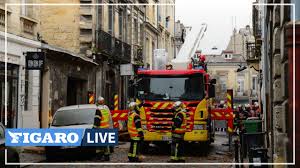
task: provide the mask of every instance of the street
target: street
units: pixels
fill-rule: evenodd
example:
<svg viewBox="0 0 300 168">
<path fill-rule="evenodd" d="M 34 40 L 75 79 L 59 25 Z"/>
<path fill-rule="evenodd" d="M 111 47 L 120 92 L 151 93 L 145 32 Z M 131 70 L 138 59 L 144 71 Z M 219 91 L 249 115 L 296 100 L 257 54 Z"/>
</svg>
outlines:
<svg viewBox="0 0 300 168">
<path fill-rule="evenodd" d="M 187 154 L 185 158 L 186 158 L 186 163 L 216 163 L 216 162 L 220 163 L 224 162 L 225 163 L 233 163 L 233 157 L 232 153 L 228 151 L 228 146 L 221 145 L 229 142 L 226 136 L 225 132 L 218 132 L 216 135 L 216 141 L 210 145 L 208 155 L 204 156 L 201 152 L 201 145 L 197 144 L 187 144 L 185 149 Z M 162 147 L 160 146 L 150 145 L 148 154 L 142 155 L 144 156 L 143 163 L 166 163 L 169 159 L 169 146 Z M 119 142 L 119 146 L 115 148 L 114 152 L 111 156 L 111 160 L 109 163 L 128 163 L 127 155 L 129 147 L 129 142 Z M 21 153 L 21 163 L 32 162 L 47 163 L 44 154 L 30 153 Z M 63 160 L 60 162 L 75 163 L 97 163 L 101 164 L 102 162 L 98 160 L 94 157 L 89 159 L 79 159 L 80 157 L 75 159 L 69 160 Z M 24 165 L 23 167 L 48 167 L 46 166 L 40 166 Z M 88 168 L 89 167 L 94 167 L 94 165 L 87 165 L 83 166 L 77 166 L 82 167 Z M 58 167 L 70 167 L 68 166 L 55 166 Z M 225 166 L 214 166 L 217 167 L 227 167 Z M 162 165 L 158 167 L 163 167 Z"/>
<path fill-rule="evenodd" d="M 7 163 L 21 163 L 21 167 L 47 167 L 53 164 L 57 167 L 86 167 L 114 164 L 119 167 L 128 167 L 137 162 L 142 162 L 144 168 L 148 163 L 152 167 L 164 167 L 173 163 L 195 163 L 191 167 L 199 163 L 210 163 L 216 167 L 244 167 L 261 164 L 263 168 L 275 165 L 292 166 L 300 159 L 295 153 L 300 152 L 299 140 L 300 130 L 298 113 L 300 92 L 298 88 L 300 79 L 299 71 L 300 35 L 300 0 L 188 0 L 141 0 L 50 0 L 0 0 L 0 71 L 0 159 L 0 168 L 5 167 Z M 108 147 L 114 147 L 111 153 Z"/>
</svg>

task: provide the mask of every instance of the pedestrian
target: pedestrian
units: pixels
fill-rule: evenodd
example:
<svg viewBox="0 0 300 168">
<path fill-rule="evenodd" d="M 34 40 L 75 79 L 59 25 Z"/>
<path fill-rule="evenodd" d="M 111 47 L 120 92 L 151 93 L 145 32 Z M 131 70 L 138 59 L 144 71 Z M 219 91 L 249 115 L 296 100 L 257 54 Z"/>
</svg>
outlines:
<svg viewBox="0 0 300 168">
<path fill-rule="evenodd" d="M 170 162 L 185 162 L 184 157 L 183 159 L 184 151 L 184 137 L 186 130 L 186 110 L 184 107 L 183 103 L 179 101 L 178 101 L 174 103 L 173 107 L 175 114 L 173 118 L 172 133 L 171 153 L 171 158 Z"/>
<path fill-rule="evenodd" d="M 131 102 L 129 105 L 128 124 L 128 130 L 130 137 L 131 142 L 130 143 L 130 148 L 128 154 L 129 163 L 130 162 L 141 162 L 140 158 L 140 153 L 141 143 L 142 143 L 144 139 L 144 135 L 143 131 L 141 127 L 141 121 L 140 114 L 139 116 L 140 110 L 138 104 L 135 102 Z"/>
<path fill-rule="evenodd" d="M 97 107 L 95 116 L 94 120 L 94 124 L 93 128 L 105 129 L 109 129 L 113 128 L 113 124 L 111 114 L 109 108 L 105 105 L 103 97 L 99 96 L 96 103 Z M 109 161 L 110 159 L 110 147 L 108 146 L 104 146 L 106 147 L 100 147 L 96 150 L 96 154 L 97 152 L 99 158 L 97 159 L 101 160 L 104 159 L 104 161 Z"/>
</svg>

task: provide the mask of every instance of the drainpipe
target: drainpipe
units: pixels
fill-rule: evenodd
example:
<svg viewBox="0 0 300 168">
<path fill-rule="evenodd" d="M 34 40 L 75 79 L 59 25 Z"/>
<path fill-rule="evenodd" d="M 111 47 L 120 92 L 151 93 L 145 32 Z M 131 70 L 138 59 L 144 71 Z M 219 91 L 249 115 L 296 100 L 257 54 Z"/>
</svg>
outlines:
<svg viewBox="0 0 300 168">
<path fill-rule="evenodd" d="M 157 24 L 157 31 L 158 29 L 157 40 L 156 47 L 158 50 L 159 46 L 158 44 L 159 42 L 159 9 L 158 11 L 159 7 L 158 9 L 159 6 L 157 6 L 157 12 L 156 10 L 157 14 L 156 20 Z M 155 62 L 151 63 L 154 64 L 154 63 Z M 152 66 L 153 66 L 153 65 L 152 64 Z"/>
<path fill-rule="evenodd" d="M 174 25 L 173 38 L 174 38 L 173 45 L 173 51 L 174 49 L 173 54 L 173 59 L 176 58 L 176 51 L 175 38 L 176 24 L 175 26 L 176 22 L 175 15 L 176 17 L 175 13 L 176 15 L 175 8 L 176 10 L 175 5 L 175 0 L 174 2 L 174 6 L 171 6 L 174 8 L 173 12 L 174 22 L 173 27 Z"/>
</svg>

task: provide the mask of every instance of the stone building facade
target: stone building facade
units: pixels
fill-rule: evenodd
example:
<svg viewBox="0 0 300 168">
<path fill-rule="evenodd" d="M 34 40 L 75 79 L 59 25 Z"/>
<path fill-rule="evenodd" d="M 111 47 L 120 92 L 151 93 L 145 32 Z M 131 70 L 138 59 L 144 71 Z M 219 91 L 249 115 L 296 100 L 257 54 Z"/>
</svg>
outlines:
<svg viewBox="0 0 300 168">
<path fill-rule="evenodd" d="M 245 59 L 247 54 L 246 47 L 247 49 L 247 43 L 255 39 L 253 39 L 252 31 L 249 26 L 244 27 L 246 28 L 241 28 L 238 32 L 234 30 L 227 47 L 224 51 L 220 54 L 207 55 L 208 69 L 213 78 L 217 78 L 217 86 L 216 90 L 217 100 L 226 100 L 226 89 L 233 89 L 234 104 L 251 104 L 256 101 L 258 101 L 258 72 L 253 68 L 247 67 L 247 63 Z M 237 69 L 244 67 L 245 68 L 238 72 Z"/>
<path fill-rule="evenodd" d="M 168 54 L 168 61 L 170 62 L 175 56 L 175 1 L 173 0 L 160 1 L 156 0 L 150 0 L 149 3 L 166 4 L 171 4 L 169 5 L 157 5 L 159 6 L 151 5 L 146 5 L 146 19 L 144 25 L 145 29 L 144 46 L 144 62 L 150 66 L 150 68 L 154 68 L 154 49 L 165 49 Z"/>
<path fill-rule="evenodd" d="M 152 57 L 154 48 L 166 48 L 169 53 L 169 56 L 174 54 L 174 6 L 156 6 L 142 5 L 149 3 L 162 3 L 158 1 L 138 0 L 79 0 L 75 1 L 71 0 L 56 1 L 40 0 L 39 3 L 75 3 L 75 5 L 69 6 L 40 6 L 39 11 L 39 18 L 41 22 L 40 34 L 42 41 L 47 45 L 43 45 L 46 51 L 52 50 L 52 54 L 59 52 L 58 55 L 74 59 L 76 63 L 70 60 L 56 59 L 65 62 L 74 66 L 73 70 L 77 65 L 83 70 L 79 73 L 84 73 L 86 68 L 90 69 L 87 79 L 86 91 L 95 93 L 95 97 L 102 96 L 104 97 L 108 106 L 113 108 L 113 98 L 115 94 L 119 94 L 119 108 L 125 108 L 127 104 L 128 82 L 131 76 L 121 76 L 120 67 L 123 64 L 134 64 L 141 63 L 151 65 L 153 61 Z M 46 115 L 49 110 L 51 117 L 57 108 L 64 105 L 70 105 L 65 97 L 60 106 L 49 104 L 44 109 Z M 49 100 L 53 101 L 55 96 L 59 98 L 61 96 L 49 95 Z M 127 3 L 128 5 L 115 5 L 118 3 Z M 174 0 L 169 0 L 169 3 L 175 3 Z M 103 4 L 95 6 L 94 3 Z M 55 56 L 49 56 L 50 60 Z M 131 4 L 142 4 L 140 5 L 130 5 Z M 43 93 L 47 96 L 50 93 Z M 61 65 L 52 63 L 52 65 Z M 43 103 L 47 103 L 46 99 Z M 77 59 L 81 61 L 76 62 Z M 68 94 L 64 96 L 68 97 Z"/>
<path fill-rule="evenodd" d="M 7 11 L 5 9 L 4 3 L 23 3 L 26 1 L 8 0 L 10 1 L 1 0 L 0 3 L 0 74 L 0 102 L 1 121 L 4 125 L 5 119 L 5 61 L 7 61 L 7 112 L 7 127 L 12 128 L 20 127 L 33 128 L 40 128 L 40 70 L 25 70 L 25 53 L 29 51 L 39 51 L 41 44 L 37 39 L 37 33 L 39 30 L 39 21 L 37 15 L 36 7 L 30 6 L 8 6 Z M 5 26 L 7 26 L 7 60 L 5 60 Z M 7 25 L 5 25 L 5 13 L 7 16 Z M 29 0 L 33 3 L 37 1 L 34 0 Z"/>
<path fill-rule="evenodd" d="M 164 4 L 172 4 L 170 5 L 163 5 L 157 6 L 158 15 L 158 19 L 159 34 L 160 32 L 158 39 L 159 39 L 158 44 L 158 48 L 162 49 L 166 49 L 166 51 L 168 54 L 168 60 L 169 62 L 173 59 L 175 58 L 175 12 L 175 0 L 162 0 L 157 3 Z"/>
<path fill-rule="evenodd" d="M 177 55 L 180 49 L 184 42 L 186 34 L 186 29 L 183 23 L 179 22 L 181 21 L 179 19 L 175 24 L 175 47 L 176 55 Z"/>
<path fill-rule="evenodd" d="M 292 143 L 296 143 L 296 149 L 299 153 L 299 146 L 297 142 L 293 141 L 293 133 L 294 129 L 299 133 L 299 128 L 293 128 L 293 94 L 297 93 L 293 88 L 293 73 L 299 72 L 299 68 L 296 68 L 296 72 L 293 71 L 293 39 L 292 41 L 293 31 L 292 25 L 293 17 L 292 6 L 274 5 L 274 3 L 295 3 L 296 33 L 296 54 L 294 58 L 299 61 L 298 57 L 299 55 L 299 32 L 300 6 L 299 1 L 287 1 L 259 0 L 254 4 L 253 11 L 253 16 L 254 34 L 256 38 L 256 42 L 255 46 L 258 51 L 257 56 L 260 63 L 260 68 L 262 72 L 261 89 L 261 93 L 262 111 L 264 115 L 264 128 L 267 133 L 266 146 L 270 149 L 269 151 L 272 161 L 276 163 L 292 163 L 294 154 L 293 153 L 294 148 Z M 265 6 L 257 6 L 256 3 L 268 3 L 271 5 Z M 299 163 L 299 156 L 297 160 Z"/>
</svg>

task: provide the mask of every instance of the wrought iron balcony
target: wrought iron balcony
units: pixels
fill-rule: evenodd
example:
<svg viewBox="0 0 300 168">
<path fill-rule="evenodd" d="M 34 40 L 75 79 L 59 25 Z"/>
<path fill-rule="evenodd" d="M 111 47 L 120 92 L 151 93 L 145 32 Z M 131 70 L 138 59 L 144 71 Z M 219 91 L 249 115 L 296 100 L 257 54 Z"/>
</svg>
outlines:
<svg viewBox="0 0 300 168">
<path fill-rule="evenodd" d="M 113 52 L 112 53 L 113 49 L 113 45 L 112 47 L 113 42 L 113 38 L 110 34 L 105 32 L 101 30 L 99 31 L 98 32 L 98 46 L 97 46 L 101 53 L 103 53 L 111 56 Z"/>
<path fill-rule="evenodd" d="M 123 46 L 122 41 L 116 38 L 115 37 L 114 44 L 114 57 L 118 58 L 118 59 L 123 57 Z"/>
<path fill-rule="evenodd" d="M 108 60 L 109 58 L 117 63 L 130 63 L 131 61 L 131 45 L 125 43 L 119 39 L 117 38 L 112 37 L 109 33 L 107 33 L 102 30 L 98 31 L 98 38 L 97 47 L 100 53 L 106 56 Z"/>
<path fill-rule="evenodd" d="M 131 60 L 131 45 L 127 44 L 128 43 L 123 43 L 124 51 L 124 60 L 128 60 L 128 64 Z"/>
</svg>

